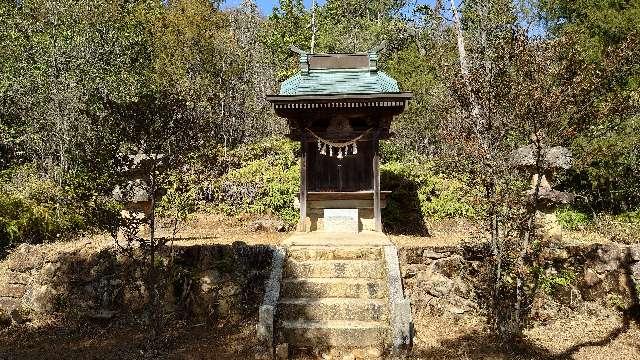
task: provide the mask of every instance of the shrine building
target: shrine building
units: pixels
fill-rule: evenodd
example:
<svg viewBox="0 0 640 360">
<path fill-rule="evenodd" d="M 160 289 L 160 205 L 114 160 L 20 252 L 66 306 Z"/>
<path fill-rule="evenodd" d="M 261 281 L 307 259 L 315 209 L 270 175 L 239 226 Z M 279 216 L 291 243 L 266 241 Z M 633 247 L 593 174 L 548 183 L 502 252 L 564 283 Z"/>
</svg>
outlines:
<svg viewBox="0 0 640 360">
<path fill-rule="evenodd" d="M 391 137 L 390 126 L 394 117 L 405 110 L 413 94 L 400 91 L 396 81 L 378 68 L 379 47 L 366 53 L 346 54 L 309 54 L 292 47 L 299 54 L 300 70 L 281 84 L 279 94 L 267 96 L 277 115 L 287 119 L 290 139 L 301 142 L 300 169 L 300 192 L 299 196 L 300 216 L 298 230 L 304 232 L 320 230 L 336 232 L 382 231 L 381 209 L 385 206 L 388 193 L 380 190 L 379 153 L 379 141 Z"/>
</svg>

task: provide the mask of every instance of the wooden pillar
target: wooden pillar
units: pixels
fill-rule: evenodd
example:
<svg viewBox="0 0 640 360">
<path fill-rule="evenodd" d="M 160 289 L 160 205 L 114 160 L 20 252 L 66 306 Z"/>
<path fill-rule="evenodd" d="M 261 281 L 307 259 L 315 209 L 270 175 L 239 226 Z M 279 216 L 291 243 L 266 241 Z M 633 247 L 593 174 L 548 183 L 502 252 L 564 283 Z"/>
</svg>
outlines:
<svg viewBox="0 0 640 360">
<path fill-rule="evenodd" d="M 307 209 L 307 163 L 306 142 L 303 140 L 301 143 L 300 170 L 300 194 L 299 198 L 300 204 L 300 212 L 299 231 L 303 232 L 307 231 L 306 227 Z"/>
<path fill-rule="evenodd" d="M 372 166 L 373 172 L 373 199 L 375 231 L 382 232 L 381 210 L 380 187 L 379 157 L 379 149 L 378 136 L 376 135 L 374 139 L 373 150 L 374 148 L 373 162 Z"/>
</svg>

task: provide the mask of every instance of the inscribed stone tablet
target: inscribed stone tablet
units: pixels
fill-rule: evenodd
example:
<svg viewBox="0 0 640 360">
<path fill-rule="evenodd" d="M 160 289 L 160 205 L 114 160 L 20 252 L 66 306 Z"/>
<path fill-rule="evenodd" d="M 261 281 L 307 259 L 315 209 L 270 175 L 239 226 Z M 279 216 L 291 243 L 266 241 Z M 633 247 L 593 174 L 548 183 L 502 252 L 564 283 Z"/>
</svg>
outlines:
<svg viewBox="0 0 640 360">
<path fill-rule="evenodd" d="M 358 219 L 358 209 L 324 209 L 324 232 L 358 233 L 359 228 Z"/>
</svg>

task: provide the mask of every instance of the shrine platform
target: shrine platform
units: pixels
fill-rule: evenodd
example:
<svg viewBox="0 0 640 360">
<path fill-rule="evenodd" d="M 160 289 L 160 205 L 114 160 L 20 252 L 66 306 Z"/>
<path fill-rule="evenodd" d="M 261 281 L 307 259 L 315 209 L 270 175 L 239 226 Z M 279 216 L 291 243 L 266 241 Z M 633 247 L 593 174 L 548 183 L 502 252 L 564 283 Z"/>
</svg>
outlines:
<svg viewBox="0 0 640 360">
<path fill-rule="evenodd" d="M 287 246 L 383 246 L 392 245 L 390 240 L 383 232 L 367 231 L 362 231 L 358 233 L 345 233 L 333 232 L 314 231 L 310 232 L 301 232 L 295 233 L 287 239 L 283 241 L 282 245 Z"/>
</svg>

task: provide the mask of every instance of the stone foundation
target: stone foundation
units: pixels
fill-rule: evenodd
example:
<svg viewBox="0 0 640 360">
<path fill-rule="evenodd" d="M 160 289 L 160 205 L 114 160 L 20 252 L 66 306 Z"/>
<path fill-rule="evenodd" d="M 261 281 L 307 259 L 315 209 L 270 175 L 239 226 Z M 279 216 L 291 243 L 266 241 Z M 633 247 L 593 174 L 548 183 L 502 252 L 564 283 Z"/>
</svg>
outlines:
<svg viewBox="0 0 640 360">
<path fill-rule="evenodd" d="M 121 313 L 137 313 L 143 311 L 148 295 L 144 286 L 142 274 L 129 258 L 117 254 L 112 248 L 84 249 L 82 245 L 75 248 L 49 253 L 42 251 L 40 247 L 25 244 L 16 249 L 0 266 L 0 310 L 9 314 L 15 312 L 37 314 L 62 313 L 74 317 L 86 317 L 109 318 Z M 177 316 L 201 321 L 214 320 L 218 318 L 240 318 L 250 316 L 255 313 L 264 293 L 264 282 L 268 278 L 273 249 L 267 246 L 247 246 L 241 242 L 231 245 L 175 246 L 173 254 L 174 266 L 168 267 L 170 255 L 169 251 L 160 255 L 159 260 L 165 265 L 161 272 L 164 276 L 162 285 L 165 311 Z"/>
</svg>

